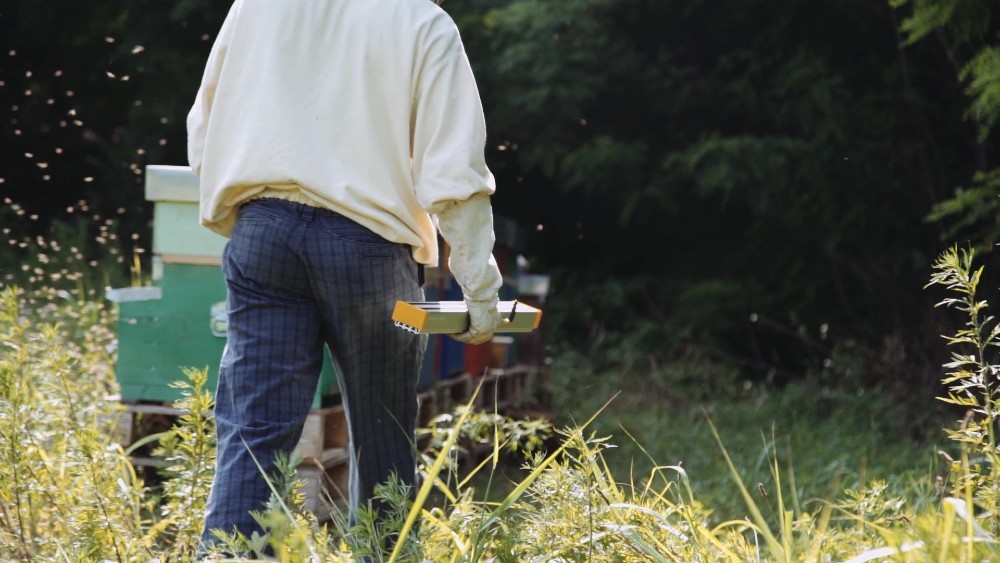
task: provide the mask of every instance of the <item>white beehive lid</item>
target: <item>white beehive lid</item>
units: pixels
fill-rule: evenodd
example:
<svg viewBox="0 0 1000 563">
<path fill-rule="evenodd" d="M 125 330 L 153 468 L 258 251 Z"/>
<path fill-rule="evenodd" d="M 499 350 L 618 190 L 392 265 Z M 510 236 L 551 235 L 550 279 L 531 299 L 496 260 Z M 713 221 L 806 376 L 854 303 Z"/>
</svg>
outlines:
<svg viewBox="0 0 1000 563">
<path fill-rule="evenodd" d="M 145 191 L 146 199 L 150 201 L 199 202 L 199 179 L 188 166 L 148 165 L 146 169 L 145 180 Z"/>
<path fill-rule="evenodd" d="M 146 169 L 145 182 L 145 195 L 147 200 L 154 202 L 153 251 L 155 258 L 165 263 L 218 265 L 227 239 L 200 225 L 199 202 L 200 179 L 188 166 L 148 165 Z"/>
</svg>

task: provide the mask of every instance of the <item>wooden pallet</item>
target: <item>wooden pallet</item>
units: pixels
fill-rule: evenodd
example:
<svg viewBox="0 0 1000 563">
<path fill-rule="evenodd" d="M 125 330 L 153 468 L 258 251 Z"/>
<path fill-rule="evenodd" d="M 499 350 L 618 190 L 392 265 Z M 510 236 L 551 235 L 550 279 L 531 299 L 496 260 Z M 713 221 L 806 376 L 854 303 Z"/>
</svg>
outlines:
<svg viewBox="0 0 1000 563">
<path fill-rule="evenodd" d="M 537 375 L 537 370 L 531 367 L 525 366 L 519 366 L 504 370 L 500 393 L 504 401 L 505 407 L 507 410 L 521 407 L 534 396 L 534 388 L 533 383 Z"/>
<path fill-rule="evenodd" d="M 304 508 L 315 514 L 320 521 L 330 520 L 335 513 L 344 511 L 348 500 L 349 490 L 350 459 L 346 448 L 336 447 L 324 452 L 322 456 L 307 458 L 297 469 L 297 476 L 303 482 Z"/>
<path fill-rule="evenodd" d="M 433 418 L 439 414 L 438 407 L 436 403 L 434 390 L 432 389 L 418 394 L 418 414 L 416 424 L 417 428 L 428 426 Z"/>
<path fill-rule="evenodd" d="M 436 414 L 449 413 L 453 411 L 457 405 L 467 403 L 473 389 L 473 380 L 469 375 L 464 373 L 455 377 L 439 380 L 432 389 L 433 397 L 433 402 Z"/>
<path fill-rule="evenodd" d="M 337 458 L 339 449 L 346 450 L 349 441 L 346 414 L 342 405 L 311 410 L 307 416 L 303 429 L 302 436 L 293 453 L 298 455 L 305 459 L 303 463 L 317 461 L 324 463 L 332 456 Z"/>
<path fill-rule="evenodd" d="M 304 484 L 305 507 L 322 520 L 327 520 L 337 511 L 343 510 L 347 502 L 350 470 L 349 439 L 345 410 L 342 405 L 310 410 L 304 423 L 302 436 L 294 452 L 304 459 L 297 471 Z M 506 369 L 489 369 L 484 375 L 475 377 L 465 374 L 439 381 L 430 389 L 418 395 L 418 426 L 426 427 L 439 414 L 453 412 L 456 406 L 468 403 L 477 386 L 481 387 L 474 403 L 475 408 L 490 412 L 516 412 L 527 404 L 538 369 L 530 366 L 517 366 Z M 183 412 L 170 403 L 126 402 L 117 424 L 116 441 L 124 447 L 129 447 L 140 439 L 169 429 Z M 133 452 L 132 461 L 137 466 L 158 466 L 162 461 L 151 455 L 152 444 Z M 108 399 L 121 402 L 116 396 Z"/>
<path fill-rule="evenodd" d="M 118 418 L 114 438 L 117 443 L 127 449 L 140 439 L 148 436 L 169 430 L 176 421 L 177 417 L 182 414 L 182 410 L 170 404 L 158 403 L 130 403 L 121 403 L 124 408 Z M 134 465 L 144 467 L 152 467 L 160 464 L 161 460 L 152 456 L 151 451 L 155 448 L 155 444 L 150 444 L 136 450 L 131 457 Z M 116 396 L 108 399 L 118 401 Z"/>
<path fill-rule="evenodd" d="M 471 383 L 473 387 L 480 386 L 474 404 L 477 409 L 489 412 L 504 412 L 509 409 L 522 406 L 524 402 L 528 400 L 531 389 L 531 382 L 536 370 L 524 366 L 507 369 L 491 369 L 479 378 L 474 378 Z"/>
</svg>

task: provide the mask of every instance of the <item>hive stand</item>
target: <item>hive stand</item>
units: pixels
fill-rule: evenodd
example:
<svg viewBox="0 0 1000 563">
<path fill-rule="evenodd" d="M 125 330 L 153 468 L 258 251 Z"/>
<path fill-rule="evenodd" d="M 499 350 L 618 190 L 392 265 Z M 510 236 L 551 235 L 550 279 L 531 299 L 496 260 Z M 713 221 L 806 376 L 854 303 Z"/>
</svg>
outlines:
<svg viewBox="0 0 1000 563">
<path fill-rule="evenodd" d="M 126 448 L 139 440 L 170 428 L 182 412 L 172 402 L 180 399 L 180 391 L 169 384 L 182 377 L 180 365 L 209 366 L 208 389 L 214 388 L 225 335 L 214 306 L 226 297 L 219 266 L 225 239 L 198 225 L 199 180 L 188 167 L 150 165 L 146 171 L 146 198 L 154 203 L 152 286 L 109 290 L 107 297 L 119 305 L 119 352 L 115 372 L 123 394 L 112 399 L 125 406 L 117 427 L 117 441 Z M 439 414 L 452 412 L 457 405 L 468 403 L 477 384 L 483 384 L 474 406 L 489 411 L 515 409 L 529 401 L 532 394 L 531 383 L 541 364 L 510 367 L 516 346 L 538 336 L 538 332 L 520 336 L 516 343 L 508 337 L 497 339 L 493 346 L 465 347 L 444 337 L 433 337 L 422 371 L 418 426 L 426 426 Z M 303 458 L 297 474 L 304 481 L 305 507 L 324 520 L 345 503 L 350 465 L 346 419 L 339 397 L 335 374 L 328 354 L 314 401 L 295 452 Z M 446 290 L 462 295 L 443 267 L 428 271 L 427 298 L 447 298 Z M 502 249 L 514 238 L 514 225 L 497 221 L 498 261 L 513 264 Z M 149 444 L 132 453 L 136 466 L 155 467 L 162 461 L 151 456 Z"/>
<path fill-rule="evenodd" d="M 304 508 L 312 512 L 322 521 L 329 520 L 338 511 L 342 511 L 347 503 L 350 462 L 346 415 L 342 405 L 311 409 L 306 418 L 301 438 L 293 453 L 302 459 L 297 471 L 297 477 L 303 482 Z M 513 411 L 530 400 L 530 382 L 537 372 L 536 368 L 528 366 L 515 366 L 508 369 L 493 369 L 479 379 L 465 374 L 442 381 L 418 395 L 418 426 L 427 427 L 438 414 L 452 412 L 457 405 L 470 403 L 476 386 L 483 383 L 474 405 L 478 408 L 492 412 L 495 407 L 501 412 Z M 126 449 L 143 438 L 169 429 L 183 412 L 171 403 L 121 402 L 125 409 L 118 422 L 116 441 Z M 163 461 L 149 454 L 153 446 L 147 446 L 132 454 L 132 461 L 136 466 L 154 468 Z M 120 402 L 119 397 L 111 397 L 112 400 Z M 475 455 L 474 451 L 465 455 Z"/>
</svg>

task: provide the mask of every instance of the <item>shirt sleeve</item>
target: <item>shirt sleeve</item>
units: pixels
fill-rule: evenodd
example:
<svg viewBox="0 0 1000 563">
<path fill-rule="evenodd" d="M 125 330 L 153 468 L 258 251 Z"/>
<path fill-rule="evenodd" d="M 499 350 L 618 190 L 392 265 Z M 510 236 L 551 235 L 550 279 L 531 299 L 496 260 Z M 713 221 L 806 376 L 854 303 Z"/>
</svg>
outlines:
<svg viewBox="0 0 1000 563">
<path fill-rule="evenodd" d="M 188 114 L 186 122 L 187 126 L 188 142 L 187 148 L 189 165 L 195 173 L 200 175 L 203 159 L 206 135 L 215 96 L 216 89 L 228 49 L 233 21 L 237 16 L 241 2 L 237 1 L 233 5 L 224 22 L 210 52 L 203 75 L 202 80 L 193 105 Z"/>
<path fill-rule="evenodd" d="M 427 45 L 416 71 L 411 128 L 412 173 L 418 202 L 424 209 L 433 214 L 452 201 L 463 201 L 476 194 L 491 195 L 495 190 L 495 181 L 485 162 L 484 152 L 486 139 L 485 119 L 475 79 L 456 26 L 450 18 L 443 16 L 435 20 L 428 33 Z"/>
<path fill-rule="evenodd" d="M 467 301 L 495 303 L 502 278 L 492 253 L 495 239 L 490 195 L 495 192 L 495 181 L 485 162 L 486 125 L 477 86 L 456 26 L 450 18 L 442 15 L 431 27 L 429 43 L 417 73 L 412 126 L 412 169 L 417 198 L 423 208 L 436 216 L 439 230 L 451 248 L 449 266 Z"/>
<path fill-rule="evenodd" d="M 449 268 L 463 291 L 464 298 L 469 301 L 495 303 L 503 279 L 492 253 L 495 237 L 493 229 L 493 219 L 489 196 L 485 194 L 477 194 L 466 200 L 451 202 L 445 205 L 437 215 L 439 229 L 443 237 L 449 244 L 451 251 L 449 257 Z"/>
</svg>

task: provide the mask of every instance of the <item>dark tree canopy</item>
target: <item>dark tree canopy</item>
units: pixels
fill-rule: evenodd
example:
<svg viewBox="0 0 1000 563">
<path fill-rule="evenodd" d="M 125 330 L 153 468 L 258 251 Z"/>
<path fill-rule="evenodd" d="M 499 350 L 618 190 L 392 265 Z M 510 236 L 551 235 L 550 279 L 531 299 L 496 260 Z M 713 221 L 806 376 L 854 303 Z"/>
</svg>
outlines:
<svg viewBox="0 0 1000 563">
<path fill-rule="evenodd" d="M 855 343 L 876 353 L 890 341 L 918 351 L 937 336 L 929 311 L 935 297 L 923 291 L 933 257 L 952 240 L 971 240 L 988 250 L 999 234 L 997 149 L 990 136 L 1000 120 L 1000 14 L 990 1 L 870 0 L 449 0 L 443 4 L 461 28 L 485 104 L 490 135 L 487 158 L 499 181 L 495 207 L 523 227 L 532 268 L 556 275 L 550 319 L 562 342 L 590 346 L 596 340 L 644 354 L 669 356 L 694 346 L 756 373 L 801 373 L 831 353 L 837 343 Z M 212 39 L 230 4 L 223 1 L 112 0 L 98 3 L 22 2 L 0 10 L 0 79 L 2 195 L 44 215 L 84 198 L 107 210 L 125 207 L 124 226 L 147 237 L 149 213 L 142 196 L 142 167 L 148 163 L 184 164 L 184 120 Z"/>
</svg>

